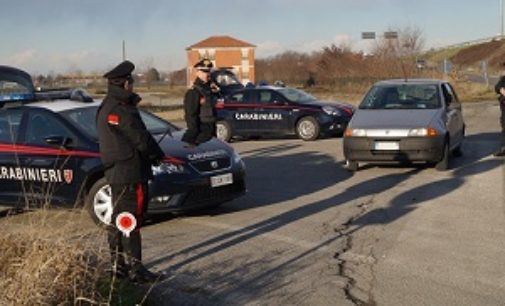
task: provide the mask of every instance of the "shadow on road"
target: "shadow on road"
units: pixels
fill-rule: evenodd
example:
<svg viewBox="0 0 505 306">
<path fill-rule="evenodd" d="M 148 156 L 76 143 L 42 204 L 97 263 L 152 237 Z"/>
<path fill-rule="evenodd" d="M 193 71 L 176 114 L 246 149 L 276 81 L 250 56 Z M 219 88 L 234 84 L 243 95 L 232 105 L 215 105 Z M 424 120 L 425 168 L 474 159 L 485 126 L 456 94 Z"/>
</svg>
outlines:
<svg viewBox="0 0 505 306">
<path fill-rule="evenodd" d="M 490 171 L 504 164 L 502 159 L 482 159 L 492 154 L 498 133 L 485 133 L 468 136 L 463 149 L 465 155 L 460 158 L 455 158 L 451 164 L 452 172 L 441 174 L 441 179 L 431 181 L 397 195 L 390 202 L 387 207 L 381 207 L 370 210 L 363 209 L 360 214 L 354 216 L 341 228 L 335 231 L 332 236 L 319 244 L 279 263 L 271 266 L 274 259 L 264 257 L 263 262 L 249 262 L 228 272 L 223 274 L 214 273 L 197 277 L 203 283 L 227 282 L 231 286 L 223 286 L 212 292 L 212 297 L 225 298 L 239 288 L 247 288 L 247 292 L 252 297 L 260 295 L 276 286 L 278 281 L 304 268 L 296 264 L 303 258 L 343 236 L 347 236 L 368 225 L 391 223 L 415 209 L 417 205 L 446 195 L 464 186 L 467 179 L 472 176 Z M 350 178 L 351 174 L 347 173 L 341 166 L 330 157 L 317 152 L 298 153 L 272 156 L 273 152 L 278 153 L 284 151 L 281 147 L 256 150 L 247 152 L 245 158 L 248 169 L 249 194 L 247 200 L 234 202 L 232 207 L 227 207 L 223 213 L 260 206 L 275 204 L 319 191 Z M 177 251 L 162 256 L 150 261 L 148 265 L 158 265 L 182 257 L 167 270 L 168 273 L 176 274 L 179 269 L 191 263 L 220 252 L 303 219 L 347 203 L 391 189 L 421 172 L 435 170 L 422 167 L 406 168 L 402 172 L 373 177 L 346 188 L 326 198 L 298 207 L 236 230 L 232 230 Z"/>
<path fill-rule="evenodd" d="M 358 225 L 353 232 L 365 226 L 373 224 L 386 224 L 394 221 L 415 209 L 418 204 L 444 196 L 463 186 L 469 177 L 490 171 L 496 168 L 503 166 L 505 159 L 500 158 L 486 159 L 482 159 L 490 156 L 495 149 L 495 143 L 498 144 L 499 133 L 485 133 L 481 134 L 476 134 L 466 137 L 463 149 L 464 155 L 459 158 L 454 158 L 451 164 L 452 171 L 449 178 L 429 182 L 400 194 L 391 200 L 388 207 L 384 208 L 377 208 L 364 214 L 352 222 L 353 225 Z"/>
</svg>

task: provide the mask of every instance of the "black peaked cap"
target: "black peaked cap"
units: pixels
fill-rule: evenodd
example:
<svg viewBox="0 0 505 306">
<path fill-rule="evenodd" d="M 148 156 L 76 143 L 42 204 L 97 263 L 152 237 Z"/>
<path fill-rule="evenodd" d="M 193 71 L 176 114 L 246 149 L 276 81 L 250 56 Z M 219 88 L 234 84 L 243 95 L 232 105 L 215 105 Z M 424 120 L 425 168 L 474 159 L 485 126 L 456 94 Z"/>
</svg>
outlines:
<svg viewBox="0 0 505 306">
<path fill-rule="evenodd" d="M 132 72 L 135 68 L 135 65 L 131 62 L 127 60 L 125 60 L 108 72 L 102 76 L 108 79 L 126 78 L 130 76 Z"/>
</svg>

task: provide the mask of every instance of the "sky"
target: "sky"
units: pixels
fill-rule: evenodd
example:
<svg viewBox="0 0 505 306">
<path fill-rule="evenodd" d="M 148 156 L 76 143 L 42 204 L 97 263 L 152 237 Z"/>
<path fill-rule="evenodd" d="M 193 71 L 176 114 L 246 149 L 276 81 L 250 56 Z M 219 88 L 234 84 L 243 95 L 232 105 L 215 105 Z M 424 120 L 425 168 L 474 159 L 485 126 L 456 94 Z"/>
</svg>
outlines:
<svg viewBox="0 0 505 306">
<path fill-rule="evenodd" d="M 139 70 L 154 67 L 161 71 L 172 71 L 185 67 L 187 47 L 210 36 L 227 35 L 256 45 L 256 58 L 264 58 L 289 50 L 301 52 L 319 51 L 324 46 L 346 44 L 356 51 L 362 50 L 366 52 L 373 42 L 361 39 L 361 33 L 373 31 L 380 35 L 385 31 L 413 27 L 421 29 L 426 49 L 494 36 L 501 32 L 500 0 L 280 0 L 177 0 L 0 0 L 0 64 L 18 67 L 32 74 L 65 73 L 80 71 L 87 73 L 104 72 L 122 61 L 122 41 L 126 43 L 126 58 L 134 62 Z"/>
</svg>

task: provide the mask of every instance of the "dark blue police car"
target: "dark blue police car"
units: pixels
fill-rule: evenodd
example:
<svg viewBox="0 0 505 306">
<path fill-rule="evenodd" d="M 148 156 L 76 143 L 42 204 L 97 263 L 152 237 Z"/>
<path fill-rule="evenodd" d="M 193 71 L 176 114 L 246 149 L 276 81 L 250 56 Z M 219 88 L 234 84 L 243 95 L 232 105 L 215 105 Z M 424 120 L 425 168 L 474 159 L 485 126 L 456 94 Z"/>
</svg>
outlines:
<svg viewBox="0 0 505 306">
<path fill-rule="evenodd" d="M 218 120 L 216 124 L 217 137 L 224 141 L 228 141 L 235 136 L 262 136 L 285 135 L 296 135 L 300 138 L 307 141 L 316 139 L 323 134 L 332 135 L 342 134 L 351 118 L 355 108 L 349 104 L 327 102 L 321 101 L 302 90 L 288 87 L 259 86 L 252 88 L 245 88 L 232 93 L 216 104 Z"/>
<path fill-rule="evenodd" d="M 99 102 L 93 102 L 82 90 L 51 92 L 40 92 L 34 91 L 30 76 L 24 72 L 10 67 L 0 66 L 0 114 L 0 203 L 25 208 L 56 204 L 85 204 L 95 222 L 109 223 L 112 211 L 111 192 L 104 176 L 99 154 L 95 117 Z M 198 208 L 216 206 L 245 193 L 245 166 L 239 155 L 228 145 L 215 138 L 194 148 L 186 148 L 185 143 L 180 140 L 184 131 L 144 110 L 140 110 L 140 114 L 147 128 L 159 142 L 166 155 L 162 165 L 153 168 L 154 178 L 149 184 L 150 203 L 148 213 L 180 212 Z"/>
</svg>

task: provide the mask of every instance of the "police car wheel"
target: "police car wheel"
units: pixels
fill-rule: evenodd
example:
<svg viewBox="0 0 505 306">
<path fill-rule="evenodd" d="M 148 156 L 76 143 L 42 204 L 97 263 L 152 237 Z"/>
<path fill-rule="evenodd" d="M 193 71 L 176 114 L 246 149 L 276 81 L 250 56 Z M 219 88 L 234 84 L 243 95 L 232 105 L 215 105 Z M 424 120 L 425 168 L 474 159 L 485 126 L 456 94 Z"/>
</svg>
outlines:
<svg viewBox="0 0 505 306">
<path fill-rule="evenodd" d="M 112 197 L 110 185 L 108 185 L 104 177 L 95 182 L 88 193 L 86 201 L 86 208 L 92 219 L 96 224 L 102 226 L 109 225 L 111 221 L 112 213 L 113 209 L 112 204 Z"/>
<path fill-rule="evenodd" d="M 318 138 L 319 137 L 320 129 L 319 124 L 315 118 L 311 117 L 304 117 L 297 123 L 296 130 L 297 134 L 299 138 L 305 141 L 312 141 Z"/>
<path fill-rule="evenodd" d="M 220 121 L 216 123 L 216 137 L 221 140 L 227 142 L 229 142 L 231 138 L 231 130 L 230 126 L 227 122 L 223 121 Z"/>
</svg>

